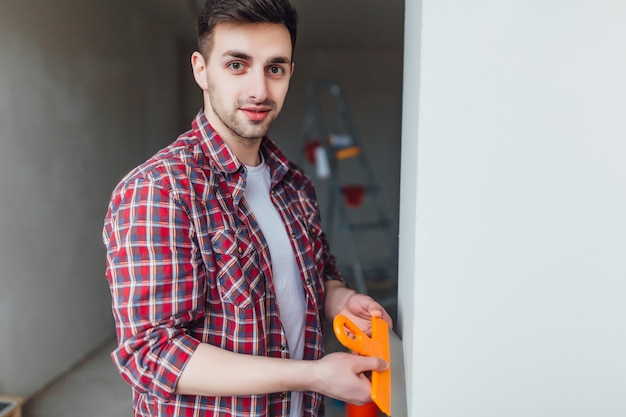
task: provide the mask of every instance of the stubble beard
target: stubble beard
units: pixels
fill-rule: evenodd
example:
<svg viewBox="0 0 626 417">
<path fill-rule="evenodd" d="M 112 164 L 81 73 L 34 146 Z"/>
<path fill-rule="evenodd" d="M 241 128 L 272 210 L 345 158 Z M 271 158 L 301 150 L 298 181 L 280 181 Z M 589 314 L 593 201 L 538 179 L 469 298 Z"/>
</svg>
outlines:
<svg viewBox="0 0 626 417">
<path fill-rule="evenodd" d="M 238 137 L 245 141 L 255 141 L 260 139 L 266 135 L 276 119 L 277 115 L 273 114 L 269 115 L 267 119 L 257 122 L 238 118 L 240 107 L 247 105 L 261 105 L 269 107 L 274 111 L 276 108 L 276 103 L 268 99 L 260 103 L 250 100 L 245 101 L 241 100 L 237 100 L 231 110 L 222 105 L 218 100 L 214 99 L 216 95 L 214 94 L 215 88 L 213 84 L 210 84 L 208 89 L 209 99 L 213 112 L 223 125 Z"/>
</svg>

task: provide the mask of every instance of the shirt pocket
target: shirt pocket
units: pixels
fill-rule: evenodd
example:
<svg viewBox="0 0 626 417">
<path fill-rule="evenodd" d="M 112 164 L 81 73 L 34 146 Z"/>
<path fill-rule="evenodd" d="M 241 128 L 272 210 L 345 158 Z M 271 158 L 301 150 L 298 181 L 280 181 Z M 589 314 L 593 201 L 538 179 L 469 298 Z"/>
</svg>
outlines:
<svg viewBox="0 0 626 417">
<path fill-rule="evenodd" d="M 304 267 L 307 277 L 313 277 L 319 275 L 324 268 L 324 260 L 323 258 L 324 248 L 322 239 L 323 233 L 319 225 L 314 223 L 309 223 L 306 217 L 301 215 L 296 215 L 292 226 L 297 229 L 297 234 L 299 238 L 298 243 L 301 254 L 304 260 Z"/>
<path fill-rule="evenodd" d="M 318 267 L 322 267 L 323 257 L 323 253 L 325 249 L 323 245 L 323 232 L 319 224 L 315 223 L 306 223 L 305 227 L 307 231 L 309 239 L 310 239 L 313 256 L 315 263 Z"/>
<path fill-rule="evenodd" d="M 211 236 L 212 247 L 217 269 L 217 279 L 221 300 L 226 303 L 231 303 L 240 308 L 247 308 L 253 305 L 265 295 L 265 282 L 259 262 L 259 255 L 246 229 L 216 229 Z"/>
</svg>

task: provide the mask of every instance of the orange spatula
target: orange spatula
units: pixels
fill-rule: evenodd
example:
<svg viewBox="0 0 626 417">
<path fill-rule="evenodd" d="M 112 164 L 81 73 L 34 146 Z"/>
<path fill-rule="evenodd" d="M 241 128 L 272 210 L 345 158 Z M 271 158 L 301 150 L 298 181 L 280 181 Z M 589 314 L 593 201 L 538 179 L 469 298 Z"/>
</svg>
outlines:
<svg viewBox="0 0 626 417">
<path fill-rule="evenodd" d="M 337 315 L 333 322 L 334 332 L 337 338 L 346 348 L 365 356 L 374 356 L 379 357 L 385 360 L 389 363 L 390 359 L 389 340 L 389 327 L 385 321 L 377 317 L 372 317 L 372 336 L 370 338 L 347 317 L 343 315 Z M 372 371 L 371 397 L 374 402 L 385 415 L 390 416 L 391 402 L 391 382 L 390 367 L 386 370 L 382 372 Z"/>
</svg>

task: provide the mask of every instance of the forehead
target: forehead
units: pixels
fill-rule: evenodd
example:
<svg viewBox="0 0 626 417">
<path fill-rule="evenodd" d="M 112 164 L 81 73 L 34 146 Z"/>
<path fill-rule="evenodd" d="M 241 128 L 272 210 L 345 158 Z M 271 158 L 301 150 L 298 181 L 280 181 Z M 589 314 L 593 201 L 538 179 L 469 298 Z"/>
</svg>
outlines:
<svg viewBox="0 0 626 417">
<path fill-rule="evenodd" d="M 215 27 L 213 35 L 213 48 L 211 54 L 215 57 L 225 56 L 231 52 L 244 53 L 256 59 L 264 60 L 279 57 L 283 57 L 290 60 L 292 55 L 292 48 L 290 35 L 288 29 L 283 24 L 265 23 L 220 23 Z"/>
</svg>

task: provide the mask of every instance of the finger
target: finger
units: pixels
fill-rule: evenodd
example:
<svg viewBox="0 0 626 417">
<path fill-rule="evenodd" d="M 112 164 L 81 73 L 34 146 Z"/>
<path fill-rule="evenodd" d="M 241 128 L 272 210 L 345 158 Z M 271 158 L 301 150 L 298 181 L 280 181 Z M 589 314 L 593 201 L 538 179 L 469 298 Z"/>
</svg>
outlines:
<svg viewBox="0 0 626 417">
<path fill-rule="evenodd" d="M 367 295 L 363 294 L 355 294 L 349 299 L 350 303 L 346 303 L 347 305 L 349 304 L 351 311 L 352 309 L 355 313 L 359 311 L 363 314 L 366 314 L 378 304 L 373 298 Z"/>
<path fill-rule="evenodd" d="M 364 372 L 356 374 L 358 382 L 354 384 L 351 389 L 352 403 L 360 402 L 367 402 L 371 401 L 371 381 Z"/>
<path fill-rule="evenodd" d="M 377 304 L 376 308 L 374 308 L 370 309 L 369 313 L 371 317 L 375 317 L 383 319 L 388 325 L 391 328 L 393 328 L 393 321 L 391 317 L 383 307 Z"/>
<path fill-rule="evenodd" d="M 385 311 L 382 317 L 383 320 L 388 324 L 390 329 L 392 329 L 394 325 L 393 321 L 390 315 Z"/>
<path fill-rule="evenodd" d="M 370 309 L 370 314 L 373 318 L 374 317 L 382 318 L 383 314 L 383 312 L 379 309 L 373 309 L 371 311 Z"/>
<path fill-rule="evenodd" d="M 373 357 L 361 357 L 360 366 L 358 369 L 358 373 L 362 373 L 370 371 L 382 372 L 388 369 L 388 363 L 384 359 L 377 357 L 371 356 Z"/>
<path fill-rule="evenodd" d="M 389 363 L 385 360 L 381 358 L 375 357 L 376 360 L 377 358 L 376 368 L 372 369 L 378 372 L 382 372 L 387 370 L 389 367 Z"/>
</svg>

